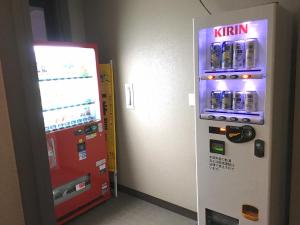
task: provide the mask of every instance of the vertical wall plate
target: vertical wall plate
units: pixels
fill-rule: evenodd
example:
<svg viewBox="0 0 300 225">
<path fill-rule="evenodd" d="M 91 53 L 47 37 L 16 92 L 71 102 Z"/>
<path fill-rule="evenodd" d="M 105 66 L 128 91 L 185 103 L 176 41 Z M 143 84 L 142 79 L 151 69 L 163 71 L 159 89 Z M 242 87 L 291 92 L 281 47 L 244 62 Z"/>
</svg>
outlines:
<svg viewBox="0 0 300 225">
<path fill-rule="evenodd" d="M 133 84 L 131 83 L 126 83 L 125 86 L 125 92 L 126 108 L 129 109 L 134 109 L 134 99 Z"/>
<path fill-rule="evenodd" d="M 189 102 L 189 106 L 195 106 L 195 94 L 194 93 L 190 93 L 188 94 Z"/>
</svg>

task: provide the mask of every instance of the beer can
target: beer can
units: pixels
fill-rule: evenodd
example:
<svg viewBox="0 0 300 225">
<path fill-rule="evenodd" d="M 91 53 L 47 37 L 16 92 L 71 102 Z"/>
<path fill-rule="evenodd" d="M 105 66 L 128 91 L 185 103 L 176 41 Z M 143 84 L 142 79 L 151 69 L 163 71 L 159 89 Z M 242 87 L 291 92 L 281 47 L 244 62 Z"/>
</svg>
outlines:
<svg viewBox="0 0 300 225">
<path fill-rule="evenodd" d="M 258 96 L 256 91 L 246 91 L 245 94 L 245 111 L 249 112 L 253 112 L 257 111 Z"/>
<path fill-rule="evenodd" d="M 235 91 L 234 93 L 233 91 L 233 95 L 232 108 L 233 110 L 240 111 L 244 110 L 244 93 L 240 91 Z"/>
<path fill-rule="evenodd" d="M 258 43 L 256 38 L 250 38 L 252 39 L 247 39 L 245 42 L 245 52 L 246 50 L 245 62 L 246 68 L 254 68 L 256 67 L 257 57 L 258 47 Z"/>
<path fill-rule="evenodd" d="M 221 107 L 221 101 L 222 95 L 222 91 L 212 91 L 211 94 L 210 108 L 213 109 L 220 109 Z"/>
<path fill-rule="evenodd" d="M 225 110 L 229 110 L 232 109 L 232 101 L 233 95 L 231 91 L 224 91 L 223 90 L 222 95 L 221 104 L 222 102 L 221 108 Z"/>
<path fill-rule="evenodd" d="M 220 42 L 213 42 L 215 43 L 211 43 L 210 48 L 210 57 L 211 55 L 210 61 L 211 65 L 211 69 L 216 69 L 221 68 L 222 54 L 222 46 Z"/>
<path fill-rule="evenodd" d="M 233 45 L 233 68 L 239 69 L 244 67 L 245 55 L 245 41 L 243 40 L 237 40 L 239 41 L 235 41 Z"/>
<path fill-rule="evenodd" d="M 224 43 L 223 41 L 222 48 L 222 68 L 224 69 L 228 69 L 232 68 L 232 63 L 233 59 L 232 61 L 233 53 L 233 42 L 231 41 L 225 41 Z"/>
</svg>

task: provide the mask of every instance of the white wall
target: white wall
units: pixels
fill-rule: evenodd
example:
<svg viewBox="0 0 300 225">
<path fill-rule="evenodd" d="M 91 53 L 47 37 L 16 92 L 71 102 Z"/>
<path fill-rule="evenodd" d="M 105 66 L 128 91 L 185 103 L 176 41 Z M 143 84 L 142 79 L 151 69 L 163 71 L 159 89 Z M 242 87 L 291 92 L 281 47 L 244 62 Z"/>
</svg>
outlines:
<svg viewBox="0 0 300 225">
<path fill-rule="evenodd" d="M 117 102 L 117 126 L 118 144 L 119 182 L 126 186 L 191 210 L 196 211 L 196 192 L 193 107 L 188 105 L 188 93 L 193 92 L 193 49 L 192 18 L 206 14 L 198 0 L 185 1 L 181 0 L 135 0 L 109 1 L 87 0 L 84 4 L 86 37 L 88 41 L 97 42 L 100 47 L 100 56 L 103 62 L 113 59 L 115 63 Z M 126 110 L 125 105 L 124 86 L 126 82 L 133 83 L 135 99 L 135 110 Z"/>
</svg>

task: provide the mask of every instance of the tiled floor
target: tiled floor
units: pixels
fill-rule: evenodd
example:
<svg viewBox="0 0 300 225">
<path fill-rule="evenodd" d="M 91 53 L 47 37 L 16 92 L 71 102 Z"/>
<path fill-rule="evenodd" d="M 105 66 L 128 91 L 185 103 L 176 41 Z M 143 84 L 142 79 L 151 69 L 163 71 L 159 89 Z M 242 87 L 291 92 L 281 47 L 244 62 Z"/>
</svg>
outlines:
<svg viewBox="0 0 300 225">
<path fill-rule="evenodd" d="M 196 225 L 196 221 L 182 216 L 144 201 L 128 195 L 123 193 L 119 193 L 119 197 L 116 199 L 114 198 L 77 218 L 68 223 L 67 225 Z"/>
</svg>

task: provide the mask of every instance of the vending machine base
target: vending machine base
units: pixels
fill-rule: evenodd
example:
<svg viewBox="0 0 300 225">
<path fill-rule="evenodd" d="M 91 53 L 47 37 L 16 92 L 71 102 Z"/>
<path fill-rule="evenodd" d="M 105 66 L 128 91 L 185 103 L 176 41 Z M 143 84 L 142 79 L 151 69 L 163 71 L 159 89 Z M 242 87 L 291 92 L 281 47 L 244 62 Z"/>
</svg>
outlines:
<svg viewBox="0 0 300 225">
<path fill-rule="evenodd" d="M 235 218 L 233 218 L 229 216 L 219 213 L 209 209 L 206 209 L 206 224 L 209 225 L 239 225 L 239 220 Z"/>
<path fill-rule="evenodd" d="M 77 209 L 62 217 L 57 219 L 57 221 L 56 225 L 62 225 L 75 218 L 80 215 L 101 204 L 109 200 L 111 197 L 110 195 L 106 195 L 104 196 L 100 196 L 92 201 L 87 203 L 83 206 Z"/>
</svg>

